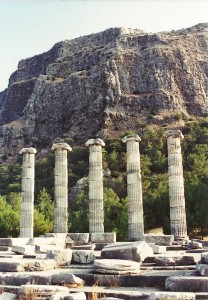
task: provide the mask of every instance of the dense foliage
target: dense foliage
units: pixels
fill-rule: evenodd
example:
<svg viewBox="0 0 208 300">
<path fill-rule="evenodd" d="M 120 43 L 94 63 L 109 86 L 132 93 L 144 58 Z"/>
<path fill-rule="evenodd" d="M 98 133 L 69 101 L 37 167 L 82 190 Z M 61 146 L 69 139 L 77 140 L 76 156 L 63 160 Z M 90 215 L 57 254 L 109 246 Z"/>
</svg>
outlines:
<svg viewBox="0 0 208 300">
<path fill-rule="evenodd" d="M 182 130 L 185 138 L 182 142 L 186 204 L 188 231 L 191 237 L 203 237 L 208 234 L 208 123 L 208 119 L 203 118 L 197 121 L 189 121 Z M 139 134 L 142 139 L 140 143 L 143 196 L 144 206 L 144 212 L 145 230 L 162 226 L 165 233 L 169 233 L 169 215 L 167 149 L 166 140 L 163 136 L 165 129 L 146 124 L 139 121 Z M 121 141 L 122 136 L 133 132 L 122 133 L 119 139 L 109 139 L 105 140 L 106 145 L 103 151 L 104 187 L 105 231 L 115 231 L 119 240 L 127 239 L 127 209 L 128 205 L 126 191 L 126 152 L 125 145 Z M 0 237 L 19 236 L 19 220 L 21 173 L 21 156 L 14 165 L 0 165 Z M 36 167 L 35 213 L 34 220 L 36 235 L 53 230 L 53 209 L 54 169 L 54 156 L 52 154 L 37 162 Z M 88 187 L 86 186 L 77 192 L 75 199 L 69 199 L 69 231 L 74 232 L 88 232 Z M 88 150 L 83 146 L 75 146 L 69 156 L 69 188 L 73 187 L 80 178 L 88 175 Z"/>
</svg>

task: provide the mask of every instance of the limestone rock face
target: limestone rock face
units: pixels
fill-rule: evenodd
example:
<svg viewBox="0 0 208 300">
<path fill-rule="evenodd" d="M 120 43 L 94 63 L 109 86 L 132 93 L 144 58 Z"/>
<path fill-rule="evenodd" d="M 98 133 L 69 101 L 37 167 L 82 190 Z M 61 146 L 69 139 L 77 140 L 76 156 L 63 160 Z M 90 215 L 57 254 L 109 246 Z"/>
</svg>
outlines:
<svg viewBox="0 0 208 300">
<path fill-rule="evenodd" d="M 207 88 L 208 80 L 208 24 L 204 23 L 183 30 L 150 34 L 137 30 L 121 28 L 112 28 L 103 32 L 60 42 L 47 52 L 20 61 L 17 70 L 11 75 L 8 88 L 0 94 L 0 146 L 3 147 L 2 160 L 9 154 L 14 155 L 24 146 L 43 142 L 47 144 L 59 136 L 65 134 L 71 137 L 82 138 L 86 139 L 98 133 L 102 138 L 107 134 L 106 129 L 116 130 L 130 128 L 138 118 L 155 110 L 158 114 L 164 110 L 182 112 L 198 116 L 207 116 L 208 92 Z"/>
</svg>

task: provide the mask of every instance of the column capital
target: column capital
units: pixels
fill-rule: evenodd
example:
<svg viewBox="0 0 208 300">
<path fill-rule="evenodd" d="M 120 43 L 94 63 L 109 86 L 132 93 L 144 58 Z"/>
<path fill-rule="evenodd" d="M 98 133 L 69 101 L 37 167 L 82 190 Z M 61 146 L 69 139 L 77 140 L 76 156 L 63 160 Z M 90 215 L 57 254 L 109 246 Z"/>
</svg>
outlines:
<svg viewBox="0 0 208 300">
<path fill-rule="evenodd" d="M 19 152 L 19 154 L 29 153 L 32 154 L 36 154 L 36 152 L 37 152 L 35 148 L 29 147 L 31 148 L 22 148 Z"/>
<path fill-rule="evenodd" d="M 105 145 L 104 141 L 102 139 L 98 138 L 94 139 L 90 139 L 84 144 L 88 147 L 94 145 L 100 145 L 104 147 Z"/>
<path fill-rule="evenodd" d="M 51 148 L 53 150 L 61 149 L 69 151 L 72 151 L 72 149 L 67 143 L 63 143 L 59 142 L 61 143 L 54 143 Z"/>
<path fill-rule="evenodd" d="M 141 138 L 136 134 L 132 135 L 129 135 L 125 136 L 122 140 L 123 143 L 127 143 L 125 142 L 136 140 L 134 141 L 140 142 L 141 140 Z"/>
<path fill-rule="evenodd" d="M 166 132 L 165 130 L 164 137 L 169 138 L 167 137 L 179 138 L 184 139 L 184 137 L 181 131 L 179 130 L 167 130 Z"/>
</svg>

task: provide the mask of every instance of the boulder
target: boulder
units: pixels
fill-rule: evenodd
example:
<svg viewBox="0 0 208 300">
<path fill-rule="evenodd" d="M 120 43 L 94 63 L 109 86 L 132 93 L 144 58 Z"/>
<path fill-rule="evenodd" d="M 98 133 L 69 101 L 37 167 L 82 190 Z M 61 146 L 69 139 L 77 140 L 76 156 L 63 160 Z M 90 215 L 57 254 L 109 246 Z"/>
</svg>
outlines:
<svg viewBox="0 0 208 300">
<path fill-rule="evenodd" d="M 136 274 L 140 273 L 140 263 L 128 260 L 110 259 L 99 259 L 101 260 L 96 260 L 94 261 L 93 270 L 95 273 L 110 274 Z"/>
<path fill-rule="evenodd" d="M 146 243 L 143 241 L 139 241 L 137 242 L 129 242 L 117 243 L 105 246 L 102 250 L 101 253 L 101 257 L 105 259 L 114 259 L 131 260 L 139 262 L 141 262 L 148 256 L 149 256 L 153 255 L 153 251 L 151 247 Z"/>
<path fill-rule="evenodd" d="M 55 250 L 48 250 L 46 255 L 48 259 L 54 259 L 56 262 L 58 266 L 66 266 L 71 264 L 72 256 L 72 250 L 70 249 L 66 249 L 58 248 Z"/>
<path fill-rule="evenodd" d="M 72 263 L 87 264 L 92 264 L 94 261 L 94 251 L 92 250 L 72 250 Z"/>
</svg>

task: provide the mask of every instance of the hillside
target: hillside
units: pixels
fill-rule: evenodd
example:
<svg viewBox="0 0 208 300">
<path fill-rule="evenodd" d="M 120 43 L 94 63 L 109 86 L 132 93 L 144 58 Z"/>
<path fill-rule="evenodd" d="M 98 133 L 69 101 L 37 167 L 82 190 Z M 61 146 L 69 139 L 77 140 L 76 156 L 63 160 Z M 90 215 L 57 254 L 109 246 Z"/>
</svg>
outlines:
<svg viewBox="0 0 208 300">
<path fill-rule="evenodd" d="M 132 129 L 139 131 L 143 120 L 150 119 L 152 123 L 161 126 L 183 126 L 183 123 L 173 123 L 178 113 L 187 117 L 206 117 L 208 113 L 208 23 L 181 30 L 154 34 L 144 32 L 139 30 L 120 28 L 112 28 L 102 32 L 60 42 L 47 52 L 20 61 L 17 70 L 11 75 L 8 88 L 0 94 L 0 144 L 1 150 L 0 157 L 1 161 L 9 161 L 18 153 L 19 148 L 32 145 L 40 150 L 51 145 L 53 140 L 68 138 L 83 145 L 88 138 L 98 135 L 105 138 L 125 130 Z"/>
</svg>

